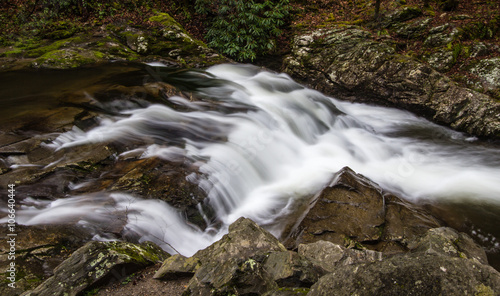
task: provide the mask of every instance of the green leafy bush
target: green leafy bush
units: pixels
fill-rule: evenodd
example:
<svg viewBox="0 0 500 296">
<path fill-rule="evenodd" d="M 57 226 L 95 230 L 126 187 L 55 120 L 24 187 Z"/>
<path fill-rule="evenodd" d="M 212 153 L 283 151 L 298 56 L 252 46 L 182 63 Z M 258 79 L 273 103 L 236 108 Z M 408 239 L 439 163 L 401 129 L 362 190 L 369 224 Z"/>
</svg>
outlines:
<svg viewBox="0 0 500 296">
<path fill-rule="evenodd" d="M 260 1 L 248 0 L 195 0 L 195 7 L 197 12 L 206 15 L 211 23 L 206 34 L 206 38 L 209 46 L 224 54 L 234 58 L 240 61 L 253 60 L 259 55 L 272 51 L 276 46 L 276 38 L 282 34 L 282 28 L 289 13 L 290 8 L 288 0 L 271 1 L 265 0 Z"/>
</svg>

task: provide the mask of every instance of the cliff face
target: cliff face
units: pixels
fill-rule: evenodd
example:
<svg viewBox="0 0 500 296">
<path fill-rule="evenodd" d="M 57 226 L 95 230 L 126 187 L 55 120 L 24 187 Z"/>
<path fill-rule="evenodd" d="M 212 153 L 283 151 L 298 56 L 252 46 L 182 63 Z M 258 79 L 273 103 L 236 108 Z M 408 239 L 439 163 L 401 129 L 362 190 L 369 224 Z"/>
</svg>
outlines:
<svg viewBox="0 0 500 296">
<path fill-rule="evenodd" d="M 294 37 L 292 52 L 284 59 L 284 71 L 314 88 L 342 99 L 393 106 L 409 110 L 426 117 L 438 123 L 450 126 L 457 130 L 482 137 L 500 138 L 500 103 L 488 95 L 477 92 L 459 85 L 427 64 L 418 61 L 409 57 L 398 54 L 390 43 L 376 41 L 369 32 L 355 26 L 337 26 L 327 30 L 317 30 Z"/>
</svg>

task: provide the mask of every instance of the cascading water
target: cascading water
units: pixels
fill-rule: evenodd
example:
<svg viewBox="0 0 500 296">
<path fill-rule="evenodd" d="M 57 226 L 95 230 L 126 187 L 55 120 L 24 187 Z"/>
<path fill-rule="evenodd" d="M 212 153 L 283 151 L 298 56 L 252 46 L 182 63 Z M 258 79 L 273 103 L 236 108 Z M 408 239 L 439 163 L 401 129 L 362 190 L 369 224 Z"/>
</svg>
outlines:
<svg viewBox="0 0 500 296">
<path fill-rule="evenodd" d="M 123 193 L 105 193 L 71 197 L 54 201 L 27 199 L 18 214 L 18 223 L 29 225 L 52 222 L 71 222 L 89 225 L 106 225 L 117 219 L 123 219 L 127 230 L 145 240 L 154 241 L 170 252 L 179 252 L 188 256 L 221 237 L 227 230 L 227 226 L 241 216 L 249 217 L 260 224 L 265 225 L 277 236 L 283 227 L 273 222 L 292 211 L 296 203 L 319 192 L 343 166 L 347 166 L 373 180 L 386 189 L 413 201 L 465 201 L 497 208 L 500 204 L 500 149 L 482 144 L 457 132 L 433 124 L 404 111 L 338 101 L 297 84 L 286 75 L 267 72 L 252 66 L 234 65 L 219 65 L 202 72 L 191 72 L 200 83 L 195 92 L 204 100 L 192 101 L 179 97 L 171 97 L 168 101 L 180 107 L 174 109 L 160 103 L 139 107 L 121 106 L 119 114 L 103 116 L 99 126 L 87 131 L 76 129 L 59 135 L 49 146 L 56 151 L 97 142 L 122 142 L 141 141 L 142 145 L 134 148 L 133 153 L 139 153 L 142 158 L 159 157 L 168 161 L 183 161 L 199 168 L 199 174 L 191 174 L 187 178 L 205 191 L 223 226 L 203 231 L 187 224 L 182 216 L 164 202 L 157 200 L 148 200 Z M 96 235 L 96 239 L 107 239 L 106 233 L 102 232 Z"/>
</svg>

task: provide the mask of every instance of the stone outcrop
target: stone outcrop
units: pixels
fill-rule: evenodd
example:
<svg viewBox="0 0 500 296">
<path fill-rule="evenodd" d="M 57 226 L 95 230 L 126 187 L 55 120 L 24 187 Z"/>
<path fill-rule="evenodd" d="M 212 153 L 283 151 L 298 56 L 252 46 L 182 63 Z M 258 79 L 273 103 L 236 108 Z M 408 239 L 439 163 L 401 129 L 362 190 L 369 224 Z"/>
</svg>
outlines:
<svg viewBox="0 0 500 296">
<path fill-rule="evenodd" d="M 406 246 L 410 240 L 425 233 L 428 229 L 441 226 L 440 222 L 422 209 L 382 190 L 378 185 L 361 175 L 357 174 L 347 167 L 336 173 L 332 181 L 315 199 L 312 206 L 286 242 L 288 247 L 294 248 L 300 244 L 316 242 L 322 240 L 348 247 L 358 246 L 386 252 L 399 252 L 407 250 Z"/>
<path fill-rule="evenodd" d="M 150 243 L 139 245 L 123 242 L 98 242 L 94 241 L 88 243 L 79 249 L 74 253 L 54 270 L 54 275 L 45 281 L 36 288 L 21 295 L 25 296 L 48 295 L 60 296 L 65 295 L 79 295 L 84 291 L 96 285 L 102 284 L 113 280 L 118 281 L 137 270 L 162 261 L 168 257 L 168 254 L 155 245 Z"/>
<path fill-rule="evenodd" d="M 467 235 L 448 228 L 434 228 L 411 240 L 410 253 L 390 254 L 367 250 L 356 250 L 325 241 L 299 245 L 298 252 L 283 250 L 283 246 L 268 233 L 247 218 L 241 218 L 230 226 L 229 233 L 219 241 L 189 258 L 181 257 L 167 259 L 159 272 L 168 267 L 170 275 L 182 273 L 186 276 L 194 274 L 184 295 L 343 295 L 451 295 L 467 293 L 471 295 L 496 295 L 500 290 L 500 274 L 486 263 L 484 252 Z"/>
<path fill-rule="evenodd" d="M 407 109 L 441 124 L 447 125 L 457 130 L 484 137 L 500 138 L 500 103 L 488 96 L 460 86 L 429 66 L 413 59 L 396 53 L 393 44 L 375 41 L 370 32 L 355 26 L 338 26 L 328 30 L 322 29 L 296 36 L 293 42 L 292 52 L 284 60 L 284 71 L 314 88 L 342 99 L 387 105 Z M 426 43 L 441 42 L 436 30 L 436 37 Z M 445 33 L 448 37 L 453 34 Z"/>
<path fill-rule="evenodd" d="M 163 281 L 175 281 L 181 278 L 191 278 L 183 295 L 354 295 L 462 295 L 497 295 L 500 291 L 500 273 L 488 265 L 484 251 L 465 234 L 446 227 L 433 228 L 411 240 L 408 245 L 409 252 L 396 254 L 362 249 L 348 248 L 323 240 L 298 246 L 298 251 L 288 250 L 271 234 L 247 218 L 240 218 L 229 226 L 229 232 L 218 241 L 188 258 L 181 255 L 169 256 L 151 243 L 139 245 L 121 242 L 92 242 L 79 249 L 54 270 L 54 275 L 33 290 L 22 295 L 80 295 L 115 280 L 122 281 L 128 274 L 164 259 L 154 278 Z"/>
<path fill-rule="evenodd" d="M 123 24 L 117 24 L 104 26 L 80 33 L 70 32 L 55 42 L 50 40 L 25 40 L 0 51 L 0 70 L 11 70 L 29 68 L 70 69 L 103 62 L 130 61 L 161 61 L 171 66 L 178 67 L 204 67 L 230 61 L 209 48 L 202 42 L 191 37 L 182 26 L 166 13 L 158 13 L 144 21 L 150 24 L 149 28 L 133 27 Z"/>
</svg>

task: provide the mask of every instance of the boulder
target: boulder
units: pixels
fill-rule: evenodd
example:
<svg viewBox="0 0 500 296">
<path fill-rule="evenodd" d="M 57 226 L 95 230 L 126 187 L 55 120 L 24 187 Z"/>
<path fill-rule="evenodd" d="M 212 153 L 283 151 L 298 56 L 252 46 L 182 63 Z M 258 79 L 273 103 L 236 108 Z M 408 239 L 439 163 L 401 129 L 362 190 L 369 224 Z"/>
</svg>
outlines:
<svg viewBox="0 0 500 296">
<path fill-rule="evenodd" d="M 229 232 L 218 241 L 203 250 L 198 251 L 193 257 L 199 260 L 201 266 L 193 276 L 185 293 L 187 295 L 208 295 L 233 293 L 237 295 L 254 294 L 261 294 L 278 286 L 263 267 L 263 263 L 268 253 L 275 251 L 286 252 L 285 248 L 275 237 L 252 221 L 246 218 L 240 218 L 229 226 Z"/>
<path fill-rule="evenodd" d="M 307 213 L 286 241 L 286 245 L 290 248 L 294 248 L 301 244 L 311 243 L 323 240 L 347 247 L 364 248 L 379 250 L 399 252 L 405 250 L 405 246 L 408 240 L 425 233 L 428 229 L 441 226 L 439 221 L 419 207 L 411 204 L 393 195 L 385 193 L 378 185 L 361 175 L 357 174 L 347 167 L 336 173 L 331 183 L 320 193 Z"/>
<path fill-rule="evenodd" d="M 199 269 L 200 265 L 200 261 L 196 257 L 192 257 L 188 258 L 179 254 L 175 254 L 164 261 L 162 265 L 159 270 L 155 273 L 154 278 L 157 279 L 173 279 L 185 277 L 192 277 L 197 270 Z"/>
<path fill-rule="evenodd" d="M 500 103 L 489 96 L 460 86 L 430 67 L 406 56 L 396 54 L 394 48 L 384 42 L 375 42 L 370 33 L 355 26 L 338 26 L 328 30 L 322 29 L 296 36 L 293 42 L 292 51 L 284 60 L 284 71 L 311 87 L 341 99 L 360 102 L 374 103 L 407 109 L 441 124 L 447 125 L 457 130 L 483 137 L 500 138 Z M 436 34 L 443 34 L 453 39 L 456 33 L 450 26 L 432 30 L 431 36 L 440 44 L 446 42 Z M 430 40 L 426 43 L 434 45 Z"/>
<path fill-rule="evenodd" d="M 465 233 L 460 233 L 453 229 L 448 227 L 441 227 L 439 228 L 430 229 L 423 237 L 420 237 L 409 243 L 408 247 L 413 252 L 421 252 L 427 254 L 439 254 L 451 257 L 457 257 L 470 259 L 479 263 L 487 265 L 488 263 L 487 257 L 485 251 L 478 245 Z"/>
<path fill-rule="evenodd" d="M 5 284 L 0 287 L 0 295 L 9 296 L 19 295 L 23 292 L 33 288 L 40 284 L 41 282 L 54 274 L 54 269 L 66 259 L 68 258 L 70 254 L 82 246 L 92 238 L 92 234 L 84 228 L 66 225 L 42 225 L 32 226 L 16 225 L 15 229 L 17 234 L 16 239 L 15 261 L 9 260 L 9 243 L 2 244 L 0 248 L 0 269 L 4 271 L 8 269 L 11 262 L 15 262 L 17 274 L 14 289 Z M 7 280 L 2 272 L 2 281 Z M 6 223 L 3 227 L 7 228 Z M 3 229 L 7 233 L 7 229 Z"/>
<path fill-rule="evenodd" d="M 170 256 L 153 243 L 147 243 L 140 245 L 124 242 L 113 241 L 103 242 L 91 241 L 76 251 L 67 259 L 58 266 L 54 271 L 54 275 L 32 290 L 21 294 L 25 296 L 48 295 L 71 295 L 79 295 L 89 288 L 112 281 L 119 281 L 128 275 L 140 269 L 160 262 Z"/>
<path fill-rule="evenodd" d="M 257 255 L 274 251 L 286 251 L 286 248 L 270 233 L 263 229 L 250 219 L 241 217 L 229 226 L 229 232 L 218 241 L 206 248 L 197 252 L 192 256 L 200 260 L 202 266 L 208 262 L 224 262 L 231 258 L 236 259 L 247 259 Z"/>
<path fill-rule="evenodd" d="M 383 257 L 383 253 L 365 249 L 364 250 L 348 249 L 342 246 L 326 241 L 319 241 L 309 244 L 301 244 L 298 248 L 298 254 L 308 259 L 328 272 L 333 272 L 338 265 L 347 265 L 356 263 L 380 261 Z"/>
<path fill-rule="evenodd" d="M 295 252 L 289 251 L 284 252 L 273 252 L 268 255 L 264 263 L 263 267 L 270 276 L 272 280 L 276 282 L 279 287 L 311 287 L 322 276 L 326 274 L 326 271 L 318 265 L 314 264 L 307 258 Z"/>
<path fill-rule="evenodd" d="M 316 284 L 311 287 L 309 296 L 326 295 L 427 295 L 497 295 L 500 290 L 500 274 L 491 267 L 467 259 L 437 255 L 419 253 L 401 256 L 395 256 L 386 260 L 368 263 L 339 266 L 331 273 L 321 278 Z"/>
<path fill-rule="evenodd" d="M 498 58 L 483 59 L 478 62 L 474 65 L 470 67 L 469 72 L 477 76 L 477 87 L 485 91 L 496 92 L 498 97 L 500 97 L 500 58 L 496 57 Z"/>
</svg>

